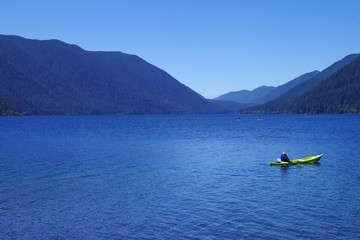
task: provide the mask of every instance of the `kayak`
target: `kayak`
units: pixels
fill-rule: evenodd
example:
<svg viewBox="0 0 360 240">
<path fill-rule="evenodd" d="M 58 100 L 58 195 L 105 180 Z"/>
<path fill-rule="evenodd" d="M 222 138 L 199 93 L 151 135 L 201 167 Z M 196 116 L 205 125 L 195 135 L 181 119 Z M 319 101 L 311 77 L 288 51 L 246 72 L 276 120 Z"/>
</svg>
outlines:
<svg viewBox="0 0 360 240">
<path fill-rule="evenodd" d="M 282 161 L 270 162 L 269 165 L 272 166 L 282 165 L 284 166 L 289 165 L 306 164 L 313 164 L 318 162 L 323 155 L 324 154 L 319 154 L 321 155 L 312 156 L 304 158 L 291 160 L 290 162 L 280 162 Z"/>
<path fill-rule="evenodd" d="M 312 156 L 304 158 L 291 160 L 290 162 L 280 162 L 282 161 L 270 162 L 269 165 L 272 166 L 278 166 L 276 165 L 284 166 L 289 165 L 306 164 L 313 164 L 318 162 L 323 155 L 324 154 L 319 154 L 321 155 Z"/>
</svg>

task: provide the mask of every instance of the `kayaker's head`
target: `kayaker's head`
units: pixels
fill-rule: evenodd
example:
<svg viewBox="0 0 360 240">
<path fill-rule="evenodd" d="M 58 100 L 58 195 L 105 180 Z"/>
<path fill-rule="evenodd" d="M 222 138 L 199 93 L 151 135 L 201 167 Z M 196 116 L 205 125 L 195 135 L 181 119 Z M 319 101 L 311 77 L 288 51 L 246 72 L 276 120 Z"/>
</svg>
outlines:
<svg viewBox="0 0 360 240">
<path fill-rule="evenodd" d="M 287 154 L 284 150 L 283 154 L 286 155 Z"/>
</svg>

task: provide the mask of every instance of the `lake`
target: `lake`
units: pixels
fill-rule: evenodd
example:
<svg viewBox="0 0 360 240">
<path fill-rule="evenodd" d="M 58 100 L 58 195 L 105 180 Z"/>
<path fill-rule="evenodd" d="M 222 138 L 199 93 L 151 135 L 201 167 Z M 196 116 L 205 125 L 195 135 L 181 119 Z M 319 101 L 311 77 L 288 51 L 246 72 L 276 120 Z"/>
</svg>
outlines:
<svg viewBox="0 0 360 240">
<path fill-rule="evenodd" d="M 32 116 L 0 118 L 0 239 L 360 239 L 360 115 L 222 115 L 145 115 L 141 116 Z M 270 167 L 268 162 L 276 160 L 283 151 L 287 151 L 290 158 L 299 158 L 324 153 L 320 164 L 282 167 Z"/>
</svg>

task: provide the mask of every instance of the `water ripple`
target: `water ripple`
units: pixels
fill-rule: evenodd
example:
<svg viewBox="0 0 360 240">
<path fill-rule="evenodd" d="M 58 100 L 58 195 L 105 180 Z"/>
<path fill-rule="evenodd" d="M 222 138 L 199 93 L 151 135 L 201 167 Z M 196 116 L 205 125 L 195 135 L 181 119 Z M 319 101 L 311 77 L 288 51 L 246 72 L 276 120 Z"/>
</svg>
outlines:
<svg viewBox="0 0 360 240">
<path fill-rule="evenodd" d="M 14 122 L 9 118 L 0 118 L 0 143 L 2 155 L 0 161 L 0 236 L 5 239 L 260 239 L 357 239 L 360 235 L 360 208 L 357 202 L 360 197 L 359 161 L 347 161 L 347 155 L 360 156 L 359 139 L 360 128 L 358 116 L 268 116 L 259 124 L 255 116 L 244 116 L 239 123 L 234 116 L 125 116 L 29 117 L 19 118 Z M 276 168 L 267 166 L 284 149 L 291 151 L 291 156 L 297 157 L 325 152 L 321 165 L 292 166 L 285 168 Z M 282 135 L 291 132 L 291 137 Z"/>
</svg>

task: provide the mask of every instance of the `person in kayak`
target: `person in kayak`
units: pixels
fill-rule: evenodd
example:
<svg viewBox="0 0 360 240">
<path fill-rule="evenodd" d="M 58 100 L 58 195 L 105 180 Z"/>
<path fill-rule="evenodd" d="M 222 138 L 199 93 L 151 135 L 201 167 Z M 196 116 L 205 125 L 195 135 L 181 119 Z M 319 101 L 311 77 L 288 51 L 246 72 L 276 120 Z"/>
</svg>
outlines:
<svg viewBox="0 0 360 240">
<path fill-rule="evenodd" d="M 290 159 L 288 157 L 286 152 L 283 152 L 280 157 L 281 162 L 290 162 Z"/>
</svg>

